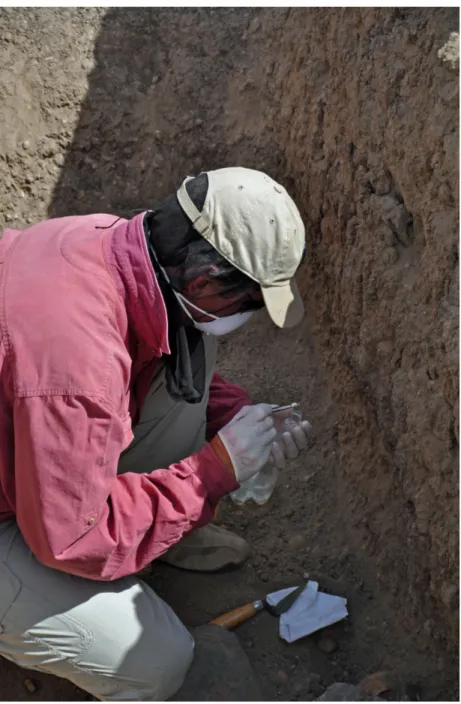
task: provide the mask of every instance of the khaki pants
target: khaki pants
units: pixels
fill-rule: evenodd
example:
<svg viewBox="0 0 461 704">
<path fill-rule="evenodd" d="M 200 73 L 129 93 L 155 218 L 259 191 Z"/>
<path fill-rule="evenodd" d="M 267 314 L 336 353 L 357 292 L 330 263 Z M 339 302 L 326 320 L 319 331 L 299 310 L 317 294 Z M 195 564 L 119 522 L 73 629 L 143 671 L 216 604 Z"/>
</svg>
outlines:
<svg viewBox="0 0 461 704">
<path fill-rule="evenodd" d="M 193 657 L 194 644 L 191 636 L 167 604 L 145 583 L 133 576 L 108 583 L 82 579 L 45 567 L 38 562 L 25 543 L 15 521 L 0 522 L 0 654 L 21 666 L 53 674 L 67 679 L 101 700 L 165 700 L 172 696 L 181 686 Z M 119 471 L 149 472 L 156 468 L 167 466 L 199 450 L 205 441 L 205 423 L 208 394 L 197 406 L 174 402 L 167 394 L 163 370 L 155 378 L 145 403 L 133 442 L 120 458 Z M 205 337 L 207 389 L 213 374 L 216 352 L 214 339 Z"/>
</svg>

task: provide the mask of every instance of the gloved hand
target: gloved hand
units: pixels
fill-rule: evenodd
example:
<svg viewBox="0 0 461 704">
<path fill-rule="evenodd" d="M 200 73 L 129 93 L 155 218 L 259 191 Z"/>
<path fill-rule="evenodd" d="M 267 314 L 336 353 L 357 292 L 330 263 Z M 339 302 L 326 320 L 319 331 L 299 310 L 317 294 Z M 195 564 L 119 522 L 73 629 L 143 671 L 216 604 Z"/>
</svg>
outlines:
<svg viewBox="0 0 461 704">
<path fill-rule="evenodd" d="M 261 469 L 267 462 L 270 456 L 277 433 L 274 426 L 274 422 L 271 412 L 273 407 L 269 404 L 259 404 L 243 407 L 226 426 L 220 430 L 218 434 L 232 461 L 237 481 L 241 483 L 249 479 Z"/>
<path fill-rule="evenodd" d="M 293 427 L 285 429 L 283 433 L 273 445 L 271 456 L 271 460 L 277 468 L 282 469 L 285 465 L 287 460 L 296 459 L 302 450 L 306 449 L 308 442 L 308 437 L 312 427 L 309 421 L 303 419 L 301 423 L 293 425 Z M 275 414 L 275 427 L 282 427 L 284 420 L 290 416 L 290 410 L 286 410 L 288 411 Z"/>
</svg>

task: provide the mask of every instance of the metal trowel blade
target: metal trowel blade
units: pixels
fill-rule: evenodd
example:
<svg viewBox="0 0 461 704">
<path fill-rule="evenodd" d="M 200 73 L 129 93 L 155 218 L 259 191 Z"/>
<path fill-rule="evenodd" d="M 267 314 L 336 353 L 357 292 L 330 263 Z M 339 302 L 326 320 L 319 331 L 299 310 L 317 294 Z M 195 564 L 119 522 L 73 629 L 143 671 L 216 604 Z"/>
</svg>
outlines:
<svg viewBox="0 0 461 704">
<path fill-rule="evenodd" d="M 264 602 L 265 608 L 273 615 L 277 617 L 289 610 L 298 598 L 305 588 L 306 584 L 302 584 L 280 600 L 275 606 L 270 604 L 265 599 Z"/>
</svg>

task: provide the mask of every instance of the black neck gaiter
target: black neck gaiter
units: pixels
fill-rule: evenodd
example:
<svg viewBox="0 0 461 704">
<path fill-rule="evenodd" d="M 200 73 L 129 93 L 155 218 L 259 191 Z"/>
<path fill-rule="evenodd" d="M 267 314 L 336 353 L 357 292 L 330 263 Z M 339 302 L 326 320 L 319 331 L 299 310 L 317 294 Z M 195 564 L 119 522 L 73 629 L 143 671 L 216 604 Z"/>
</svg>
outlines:
<svg viewBox="0 0 461 704">
<path fill-rule="evenodd" d="M 144 219 L 144 230 L 148 249 L 151 261 L 166 307 L 168 318 L 168 340 L 170 348 L 170 354 L 164 356 L 167 387 L 168 392 L 173 399 L 191 404 L 196 404 L 202 401 L 205 391 L 206 365 L 203 334 L 192 326 L 184 326 L 182 322 L 182 310 L 153 253 L 154 249 L 148 214 Z"/>
</svg>

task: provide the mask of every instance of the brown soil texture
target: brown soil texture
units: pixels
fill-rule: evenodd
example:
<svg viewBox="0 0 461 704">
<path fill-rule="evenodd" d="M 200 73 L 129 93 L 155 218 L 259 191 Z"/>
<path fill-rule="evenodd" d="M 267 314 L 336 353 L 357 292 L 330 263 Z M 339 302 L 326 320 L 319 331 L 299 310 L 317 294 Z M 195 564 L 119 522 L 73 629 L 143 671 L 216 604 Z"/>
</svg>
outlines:
<svg viewBox="0 0 461 704">
<path fill-rule="evenodd" d="M 300 402 L 315 431 L 309 453 L 286 470 L 268 506 L 239 509 L 224 500 L 222 520 L 252 542 L 254 555 L 242 570 L 228 575 L 187 574 L 157 565 L 149 580 L 190 626 L 203 623 L 224 611 L 281 586 L 298 583 L 307 572 L 325 589 L 349 597 L 350 619 L 333 630 L 339 648 L 328 656 L 317 647 L 318 635 L 288 646 L 278 639 L 275 619 L 265 612 L 237 631 L 268 699 L 310 700 L 335 681 L 357 682 L 368 673 L 384 668 L 420 685 L 422 699 L 457 699 L 458 604 L 458 105 L 457 10 L 444 8 L 384 9 L 0 9 L 0 226 L 19 226 L 52 216 L 92 212 L 121 212 L 151 206 L 174 189 L 185 175 L 234 164 L 263 169 L 284 183 L 296 199 L 306 224 L 308 255 L 299 279 L 308 312 L 302 327 L 284 334 L 264 320 L 227 338 L 221 346 L 221 371 L 248 388 L 255 401 Z M 27 674 L 2 661 L 0 699 L 78 700 L 86 696 L 70 685 L 41 674 L 30 675 L 40 684 L 34 695 L 22 686 Z"/>
</svg>

